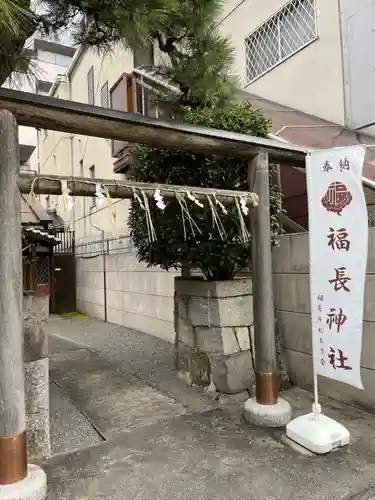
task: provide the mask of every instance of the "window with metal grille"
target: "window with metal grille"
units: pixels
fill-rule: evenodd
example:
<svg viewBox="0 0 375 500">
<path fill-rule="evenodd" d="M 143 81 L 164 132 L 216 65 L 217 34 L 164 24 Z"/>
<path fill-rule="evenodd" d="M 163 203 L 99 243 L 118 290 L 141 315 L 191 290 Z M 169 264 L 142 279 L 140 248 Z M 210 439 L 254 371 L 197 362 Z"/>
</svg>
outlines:
<svg viewBox="0 0 375 500">
<path fill-rule="evenodd" d="M 105 108 L 108 108 L 109 106 L 109 95 L 108 80 L 101 88 L 101 106 Z"/>
<path fill-rule="evenodd" d="M 88 104 L 94 105 L 95 100 L 94 91 L 94 68 L 92 65 L 87 75 L 88 95 Z"/>
<path fill-rule="evenodd" d="M 315 0 L 292 0 L 255 30 L 245 39 L 246 53 L 246 78 L 248 84 L 261 76 L 274 67 L 306 46 L 318 37 Z"/>
<path fill-rule="evenodd" d="M 49 285 L 49 261 L 48 257 L 42 256 L 38 256 L 36 268 L 37 278 L 37 285 Z"/>
</svg>

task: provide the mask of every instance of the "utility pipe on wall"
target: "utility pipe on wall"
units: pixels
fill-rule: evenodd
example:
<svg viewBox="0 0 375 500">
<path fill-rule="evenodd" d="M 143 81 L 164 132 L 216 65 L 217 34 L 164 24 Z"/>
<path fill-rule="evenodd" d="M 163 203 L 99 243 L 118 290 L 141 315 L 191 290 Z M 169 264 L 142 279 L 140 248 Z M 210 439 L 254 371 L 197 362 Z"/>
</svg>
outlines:
<svg viewBox="0 0 375 500">
<path fill-rule="evenodd" d="M 104 321 L 107 322 L 108 311 L 107 302 L 107 264 L 106 260 L 105 239 L 105 231 L 100 228 L 96 224 L 91 221 L 91 217 L 92 213 L 91 213 L 93 206 L 89 208 L 90 214 L 89 219 L 91 226 L 101 232 L 102 237 L 101 241 L 102 245 L 102 254 L 103 276 L 103 283 L 104 305 Z M 108 249 L 108 242 L 107 244 L 107 251 Z"/>
</svg>

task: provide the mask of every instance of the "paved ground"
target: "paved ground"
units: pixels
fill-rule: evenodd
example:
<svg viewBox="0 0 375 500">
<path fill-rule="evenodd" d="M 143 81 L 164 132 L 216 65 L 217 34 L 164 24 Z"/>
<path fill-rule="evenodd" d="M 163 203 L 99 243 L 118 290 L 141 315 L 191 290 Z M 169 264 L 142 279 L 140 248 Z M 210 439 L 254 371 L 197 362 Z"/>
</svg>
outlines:
<svg viewBox="0 0 375 500">
<path fill-rule="evenodd" d="M 48 500 L 121 500 L 225 500 L 285 500 L 337 500 L 360 494 L 356 499 L 375 499 L 375 488 L 371 493 L 368 489 L 375 486 L 375 416 L 330 400 L 322 399 L 324 412 L 342 423 L 351 431 L 352 445 L 326 456 L 308 457 L 298 454 L 281 440 L 282 431 L 255 428 L 242 421 L 240 404 L 222 406 L 204 396 L 199 389 L 189 388 L 176 375 L 173 365 L 172 346 L 158 339 L 122 328 L 92 320 L 52 318 L 49 322 L 51 361 L 51 413 L 54 456 L 43 464 L 49 479 Z M 311 394 L 294 388 L 284 396 L 292 403 L 296 416 L 311 410 Z"/>
</svg>

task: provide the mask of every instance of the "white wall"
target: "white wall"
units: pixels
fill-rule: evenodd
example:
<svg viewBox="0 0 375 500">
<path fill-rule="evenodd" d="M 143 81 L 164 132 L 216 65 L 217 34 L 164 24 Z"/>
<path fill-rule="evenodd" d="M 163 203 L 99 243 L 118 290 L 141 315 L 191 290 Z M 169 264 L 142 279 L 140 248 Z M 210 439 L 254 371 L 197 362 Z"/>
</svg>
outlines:
<svg viewBox="0 0 375 500">
<path fill-rule="evenodd" d="M 375 121 L 375 96 L 374 92 L 375 78 L 375 54 L 374 50 L 375 34 L 374 26 L 375 12 L 375 3 L 371 0 L 340 0 L 341 12 L 341 20 L 343 44 L 343 55 L 345 82 L 346 113 L 347 125 L 353 128 L 362 127 Z M 374 127 L 367 129 L 362 131 L 374 135 Z"/>
</svg>

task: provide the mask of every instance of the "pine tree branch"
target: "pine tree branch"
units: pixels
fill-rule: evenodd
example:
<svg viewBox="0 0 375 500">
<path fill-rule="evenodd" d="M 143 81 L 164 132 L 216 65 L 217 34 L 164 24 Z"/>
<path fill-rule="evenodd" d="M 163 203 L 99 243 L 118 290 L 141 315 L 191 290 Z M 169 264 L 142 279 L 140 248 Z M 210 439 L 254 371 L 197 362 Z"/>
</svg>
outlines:
<svg viewBox="0 0 375 500">
<path fill-rule="evenodd" d="M 2 32 L 0 36 L 0 86 L 4 83 L 20 65 L 20 61 L 25 61 L 23 52 L 27 39 L 34 33 L 37 26 L 36 18 L 30 10 L 30 0 L 23 0 L 18 3 L 22 9 L 23 14 L 22 25 L 16 30 L 11 33 Z"/>
</svg>

